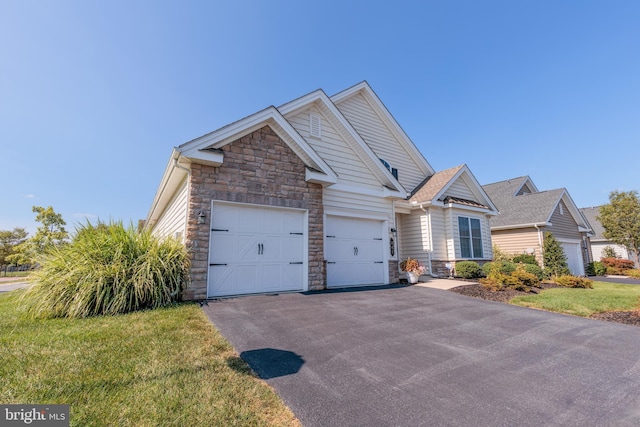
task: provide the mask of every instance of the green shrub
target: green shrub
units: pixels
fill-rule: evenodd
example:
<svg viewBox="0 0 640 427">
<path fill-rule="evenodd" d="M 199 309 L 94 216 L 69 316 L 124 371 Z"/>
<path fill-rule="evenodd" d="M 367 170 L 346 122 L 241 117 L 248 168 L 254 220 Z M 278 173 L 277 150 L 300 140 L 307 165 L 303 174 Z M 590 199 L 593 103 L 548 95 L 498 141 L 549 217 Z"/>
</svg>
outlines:
<svg viewBox="0 0 640 427">
<path fill-rule="evenodd" d="M 183 244 L 174 239 L 159 239 L 148 232 L 137 232 L 132 225 L 126 228 L 120 223 L 99 223 L 96 227 L 88 223 L 79 227 L 75 237 L 69 244 L 54 248 L 40 260 L 41 267 L 33 273 L 34 283 L 22 297 L 28 313 L 38 317 L 84 317 L 96 315 L 110 315 L 163 306 L 179 299 L 182 291 L 188 283 L 189 267 L 187 252 Z"/>
<path fill-rule="evenodd" d="M 457 277 L 468 279 L 472 279 L 481 277 L 483 275 L 483 271 L 477 262 L 471 261 L 463 261 L 455 263 L 455 273 Z"/>
<path fill-rule="evenodd" d="M 538 266 L 539 265 L 535 255 L 527 254 L 517 254 L 519 255 L 515 255 L 512 259 L 511 262 L 516 263 L 529 264 Z"/>
<path fill-rule="evenodd" d="M 544 232 L 543 251 L 543 262 L 545 274 L 546 277 L 555 277 L 567 274 L 569 274 L 566 255 L 560 243 L 551 232 Z"/>
<path fill-rule="evenodd" d="M 623 273 L 624 272 L 620 269 L 615 267 L 609 266 L 607 266 L 606 269 L 606 275 L 622 275 Z"/>
<path fill-rule="evenodd" d="M 498 246 L 494 244 L 492 248 L 493 254 L 493 260 L 496 261 L 510 261 L 511 259 L 511 255 L 501 250 Z"/>
<path fill-rule="evenodd" d="M 538 280 L 542 280 L 544 277 L 543 269 L 538 266 L 539 265 L 531 264 L 522 264 L 522 268 L 523 268 L 525 272 L 535 275 L 538 279 Z"/>
<path fill-rule="evenodd" d="M 486 288 L 495 291 L 499 291 L 507 288 L 522 291 L 529 292 L 531 288 L 539 285 L 540 280 L 536 275 L 526 271 L 524 265 L 522 265 L 510 273 L 505 273 L 499 270 L 500 262 L 495 267 L 490 269 L 490 273 L 486 278 L 480 279 L 480 283 Z"/>
<path fill-rule="evenodd" d="M 564 275 L 570 275 L 571 273 L 568 267 L 554 268 L 546 268 L 546 266 L 543 270 L 543 276 L 547 279 Z"/>
<path fill-rule="evenodd" d="M 510 275 L 519 282 L 514 289 L 518 290 L 529 291 L 531 287 L 536 287 L 540 284 L 540 279 L 534 274 L 527 272 L 524 268 L 524 266 L 520 266 Z"/>
<path fill-rule="evenodd" d="M 601 276 L 606 274 L 606 267 L 603 263 L 599 261 L 595 261 L 588 264 L 586 274 L 592 276 Z"/>
<path fill-rule="evenodd" d="M 516 270 L 516 266 L 514 263 L 507 261 L 492 261 L 494 262 L 485 263 L 482 267 L 485 276 L 490 276 L 494 272 L 499 272 L 504 274 L 509 275 Z"/>
<path fill-rule="evenodd" d="M 485 278 L 480 279 L 480 284 L 485 288 L 494 291 L 500 291 L 504 289 L 504 285 L 507 281 L 509 276 L 498 272 L 495 272 Z"/>
<path fill-rule="evenodd" d="M 593 287 L 592 280 L 586 278 L 568 275 L 563 275 L 554 278 L 553 282 L 559 286 L 574 288 L 581 288 L 592 289 Z"/>
</svg>

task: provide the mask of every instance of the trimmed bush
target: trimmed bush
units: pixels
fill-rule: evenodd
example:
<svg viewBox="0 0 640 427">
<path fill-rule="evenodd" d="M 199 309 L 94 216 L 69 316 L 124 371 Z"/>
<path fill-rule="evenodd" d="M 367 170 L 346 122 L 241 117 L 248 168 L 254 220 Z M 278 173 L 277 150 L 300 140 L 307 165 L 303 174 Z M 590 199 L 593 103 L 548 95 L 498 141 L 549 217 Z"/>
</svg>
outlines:
<svg viewBox="0 0 640 427">
<path fill-rule="evenodd" d="M 511 261 L 516 264 L 518 263 L 534 265 L 538 266 L 539 265 L 535 255 L 527 254 L 518 254 L 513 257 Z"/>
<path fill-rule="evenodd" d="M 606 267 L 603 263 L 599 261 L 595 261 L 588 264 L 586 274 L 592 276 L 601 276 L 606 274 Z"/>
<path fill-rule="evenodd" d="M 28 313 L 36 317 L 72 317 L 77 318 L 98 315 L 114 315 L 143 309 L 163 306 L 179 299 L 182 291 L 188 285 L 189 263 L 186 249 L 179 241 L 170 238 L 161 240 L 147 232 L 137 232 L 132 225 L 126 228 L 120 223 L 99 224 L 95 226 L 88 223 L 79 227 L 75 237 L 69 244 L 54 248 L 40 260 L 41 267 L 33 273 L 34 283 L 22 296 Z"/>
<path fill-rule="evenodd" d="M 592 289 L 593 287 L 592 280 L 586 278 L 568 275 L 559 276 L 554 278 L 553 282 L 559 286 L 573 288 L 581 288 Z"/>
<path fill-rule="evenodd" d="M 607 266 L 606 269 L 606 275 L 623 275 L 623 271 L 620 269 L 615 267 Z"/>
<path fill-rule="evenodd" d="M 462 261 L 455 264 L 455 273 L 457 277 L 468 279 L 472 279 L 481 277 L 483 275 L 483 271 L 477 262 L 471 261 Z"/>
<path fill-rule="evenodd" d="M 633 269 L 635 266 L 634 262 L 630 260 L 615 258 L 602 258 L 602 263 L 607 267 L 613 267 L 620 270 Z"/>
<path fill-rule="evenodd" d="M 640 279 L 640 270 L 638 269 L 631 269 L 625 271 L 625 274 L 633 278 Z"/>
<path fill-rule="evenodd" d="M 544 277 L 543 269 L 538 266 L 539 265 L 531 264 L 522 264 L 522 268 L 523 268 L 525 272 L 532 274 L 537 277 L 539 281 L 543 279 Z"/>
<path fill-rule="evenodd" d="M 514 263 L 507 261 L 495 261 L 486 263 L 481 267 L 486 277 L 490 276 L 494 272 L 499 272 L 503 274 L 509 275 L 516 270 L 516 266 Z"/>
</svg>

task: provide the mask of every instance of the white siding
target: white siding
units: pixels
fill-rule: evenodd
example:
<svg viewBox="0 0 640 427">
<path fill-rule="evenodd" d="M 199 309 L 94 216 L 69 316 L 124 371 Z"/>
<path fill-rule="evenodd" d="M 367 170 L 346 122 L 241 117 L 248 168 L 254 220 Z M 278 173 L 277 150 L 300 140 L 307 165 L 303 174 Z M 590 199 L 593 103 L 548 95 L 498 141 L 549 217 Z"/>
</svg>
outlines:
<svg viewBox="0 0 640 427">
<path fill-rule="evenodd" d="M 187 213 L 188 187 L 186 178 L 185 179 L 160 217 L 153 229 L 153 234 L 160 236 L 170 236 L 175 237 L 179 234 L 180 238 L 184 241 L 184 232 L 186 223 Z"/>
<path fill-rule="evenodd" d="M 346 192 L 332 189 L 330 187 L 324 189 L 323 196 L 323 203 L 325 212 L 329 212 L 337 214 L 356 215 L 366 218 L 386 219 L 393 225 L 393 206 L 392 201 L 381 197 Z"/>
<path fill-rule="evenodd" d="M 430 219 L 433 247 L 432 259 L 439 260 L 444 260 L 448 259 L 448 251 L 449 243 L 447 239 L 447 234 L 445 216 L 445 210 L 438 207 L 429 208 Z"/>
<path fill-rule="evenodd" d="M 312 108 L 286 118 L 291 124 L 300 134 L 337 174 L 341 184 L 353 185 L 380 190 L 382 186 L 378 180 L 371 172 L 351 147 L 336 130 L 322 113 L 316 108 Z M 310 137 L 309 120 L 310 113 L 321 117 L 321 138 Z"/>
<path fill-rule="evenodd" d="M 415 211 L 408 215 L 398 215 L 399 258 L 402 259 L 409 257 L 417 259 L 427 265 L 428 261 L 428 252 L 431 250 L 430 245 L 427 214 L 421 211 Z"/>
<path fill-rule="evenodd" d="M 473 258 L 476 259 L 492 259 L 491 236 L 489 222 L 485 216 L 485 215 L 459 209 L 449 209 L 449 215 L 450 223 L 447 225 L 447 229 L 451 232 L 450 236 L 447 240 L 451 243 L 449 248 L 449 256 L 454 256 L 449 259 L 462 259 L 461 254 L 459 238 L 458 217 L 476 218 L 480 221 L 483 247 L 483 254 L 482 258 Z"/>
<path fill-rule="evenodd" d="M 378 157 L 384 159 L 394 168 L 398 169 L 398 180 L 408 191 L 412 190 L 425 179 L 415 159 L 407 153 L 371 106 L 360 93 L 337 104 L 338 108 Z"/>
<path fill-rule="evenodd" d="M 462 178 L 458 178 L 455 182 L 451 184 L 447 190 L 446 195 L 465 199 L 470 200 L 475 200 L 477 199 L 473 192 L 469 188 Z"/>
</svg>

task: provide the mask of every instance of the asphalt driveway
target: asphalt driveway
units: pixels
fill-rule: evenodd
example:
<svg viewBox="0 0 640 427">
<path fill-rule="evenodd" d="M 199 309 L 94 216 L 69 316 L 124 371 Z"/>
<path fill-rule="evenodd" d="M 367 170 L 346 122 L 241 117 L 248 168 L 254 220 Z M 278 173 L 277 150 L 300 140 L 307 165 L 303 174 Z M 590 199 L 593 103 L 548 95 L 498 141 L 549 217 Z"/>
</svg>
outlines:
<svg viewBox="0 0 640 427">
<path fill-rule="evenodd" d="M 279 394 L 305 426 L 538 426 L 542 425 L 585 426 L 640 426 L 640 328 L 636 327 L 545 312 L 475 299 L 442 290 L 413 286 L 390 286 L 338 292 L 243 297 L 209 302 L 204 308 L 207 315 L 241 355 Z"/>
</svg>

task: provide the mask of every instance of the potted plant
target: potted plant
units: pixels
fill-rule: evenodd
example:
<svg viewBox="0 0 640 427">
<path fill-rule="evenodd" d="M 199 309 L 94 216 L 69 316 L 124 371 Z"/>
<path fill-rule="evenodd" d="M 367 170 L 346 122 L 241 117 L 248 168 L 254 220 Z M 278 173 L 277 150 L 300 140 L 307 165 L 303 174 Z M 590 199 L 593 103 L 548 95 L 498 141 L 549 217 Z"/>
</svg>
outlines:
<svg viewBox="0 0 640 427">
<path fill-rule="evenodd" d="M 408 282 L 413 284 L 418 282 L 419 276 L 425 273 L 426 269 L 417 259 L 413 259 L 409 257 L 407 259 L 402 261 L 400 265 L 401 270 L 406 272 Z"/>
</svg>

